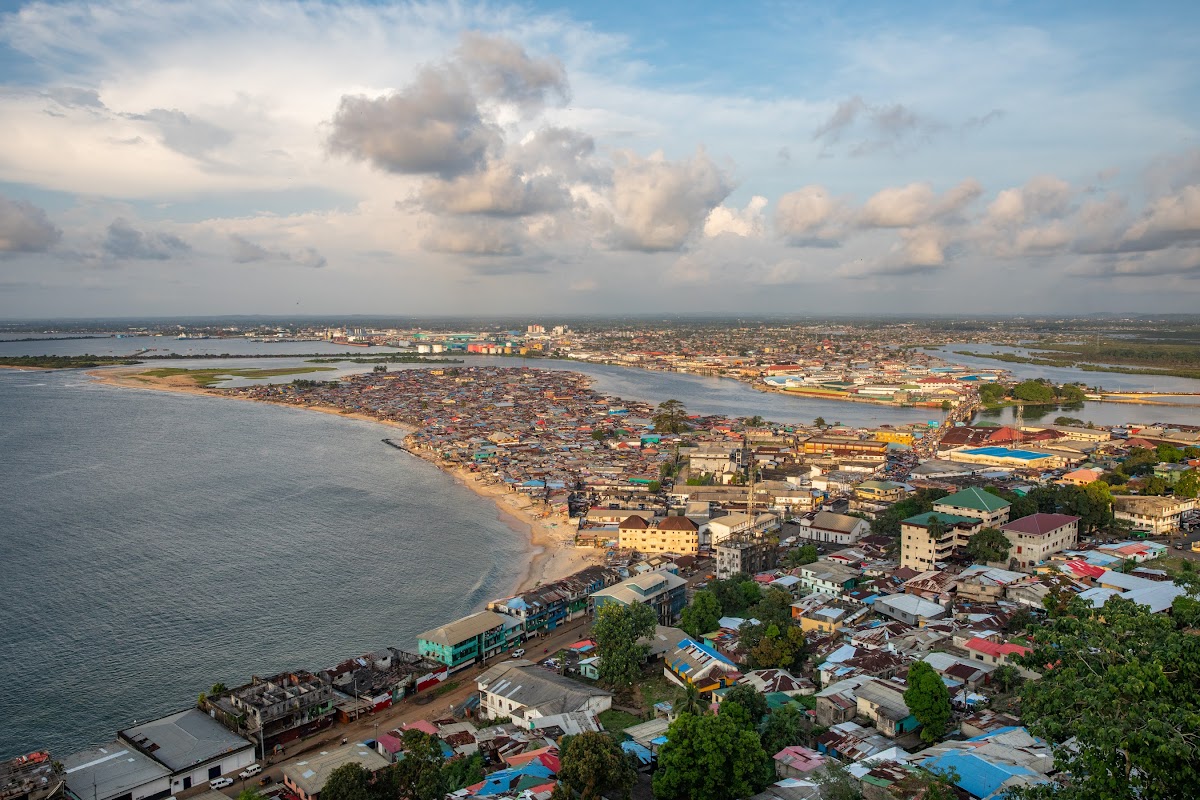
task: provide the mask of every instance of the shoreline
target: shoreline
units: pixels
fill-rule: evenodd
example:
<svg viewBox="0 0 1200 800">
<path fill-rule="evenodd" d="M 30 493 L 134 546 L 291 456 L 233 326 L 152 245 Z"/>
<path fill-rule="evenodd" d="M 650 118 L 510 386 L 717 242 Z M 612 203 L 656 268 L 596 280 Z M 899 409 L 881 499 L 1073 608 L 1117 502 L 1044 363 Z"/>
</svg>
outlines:
<svg viewBox="0 0 1200 800">
<path fill-rule="evenodd" d="M 492 501 L 500 520 L 516 533 L 524 532 L 529 542 L 530 557 L 510 594 L 518 594 L 566 577 L 586 567 L 603 563 L 602 553 L 592 549 L 576 549 L 573 545 L 574 536 L 569 520 L 536 514 L 528 498 L 496 485 L 482 485 L 475 474 L 461 467 L 447 468 L 426 453 L 406 448 L 407 453 L 429 464 L 477 495 Z M 412 425 L 359 412 L 348 412 L 329 406 L 280 403 L 228 394 L 220 390 L 196 386 L 188 376 L 173 376 L 165 378 L 137 378 L 145 367 L 105 367 L 89 369 L 86 374 L 95 382 L 116 387 L 198 395 L 325 413 L 333 416 L 386 425 L 402 431 L 405 437 L 418 430 Z"/>
</svg>

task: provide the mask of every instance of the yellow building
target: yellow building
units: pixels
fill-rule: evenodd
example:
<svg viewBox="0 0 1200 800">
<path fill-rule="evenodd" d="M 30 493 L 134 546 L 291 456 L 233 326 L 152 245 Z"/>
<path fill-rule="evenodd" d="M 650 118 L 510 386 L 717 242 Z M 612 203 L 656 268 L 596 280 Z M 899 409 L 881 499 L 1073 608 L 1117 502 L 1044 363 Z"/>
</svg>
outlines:
<svg viewBox="0 0 1200 800">
<path fill-rule="evenodd" d="M 671 553 L 682 555 L 697 555 L 699 548 L 699 528 L 689 517 L 673 516 L 647 522 L 642 516 L 632 515 L 620 523 L 618 530 L 618 544 L 620 549 L 632 549 L 644 554 Z"/>
<path fill-rule="evenodd" d="M 901 444 L 911 446 L 914 440 L 913 433 L 905 431 L 883 429 L 874 431 L 874 437 L 876 441 Z"/>
</svg>

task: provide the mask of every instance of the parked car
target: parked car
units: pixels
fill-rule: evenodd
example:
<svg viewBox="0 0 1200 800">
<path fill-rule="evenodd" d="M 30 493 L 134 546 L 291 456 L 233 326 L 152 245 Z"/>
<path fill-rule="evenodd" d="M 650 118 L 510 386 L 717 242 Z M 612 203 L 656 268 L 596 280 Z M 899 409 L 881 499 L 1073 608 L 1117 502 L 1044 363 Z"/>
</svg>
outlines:
<svg viewBox="0 0 1200 800">
<path fill-rule="evenodd" d="M 273 783 L 273 778 L 268 774 L 264 774 L 258 781 L 259 785 L 265 786 Z"/>
<path fill-rule="evenodd" d="M 511 658 L 522 658 L 525 654 L 525 648 L 518 648 L 511 652 Z"/>
<path fill-rule="evenodd" d="M 256 775 L 262 771 L 262 765 L 255 763 L 246 768 L 246 769 L 239 773 L 238 778 L 247 779 Z"/>
<path fill-rule="evenodd" d="M 219 777 L 209 781 L 210 789 L 219 790 L 233 785 L 234 781 L 232 778 L 226 777 Z"/>
</svg>

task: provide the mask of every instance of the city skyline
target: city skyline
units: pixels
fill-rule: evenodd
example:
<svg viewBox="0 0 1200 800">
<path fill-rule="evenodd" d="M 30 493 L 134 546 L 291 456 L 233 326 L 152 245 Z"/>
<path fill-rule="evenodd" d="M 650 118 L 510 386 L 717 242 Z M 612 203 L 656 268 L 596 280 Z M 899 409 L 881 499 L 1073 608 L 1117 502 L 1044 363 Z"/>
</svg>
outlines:
<svg viewBox="0 0 1200 800">
<path fill-rule="evenodd" d="M 676 4 L 597 10 L 585 5 L 141 4 L 119 1 L 5 4 L 0 19 L 0 123 L 8 133 L 0 155 L 0 318 L 274 314 L 769 313 L 1003 313 L 1186 312 L 1195 307 L 1200 278 L 1200 145 L 1191 36 L 1198 12 L 1184 4 L 1159 5 L 1149 12 L 1076 4 L 1050 11 L 1024 4 L 967 10 L 918 5 L 899 15 L 884 4 L 828 10 L 763 4 L 734 9 Z"/>
</svg>

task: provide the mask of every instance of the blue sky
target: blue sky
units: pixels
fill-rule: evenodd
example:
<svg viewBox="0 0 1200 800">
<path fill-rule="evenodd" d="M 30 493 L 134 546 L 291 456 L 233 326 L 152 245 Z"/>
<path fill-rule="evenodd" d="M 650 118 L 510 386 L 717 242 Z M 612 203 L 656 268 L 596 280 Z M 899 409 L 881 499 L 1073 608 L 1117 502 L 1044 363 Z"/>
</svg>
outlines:
<svg viewBox="0 0 1200 800">
<path fill-rule="evenodd" d="M 371 313 L 605 311 L 1084 313 L 1099 311 L 1194 311 L 1200 298 L 1200 76 L 1194 43 L 1200 26 L 1195 4 L 887 3 L 330 4 L 276 2 L 143 3 L 138 0 L 0 4 L 0 317 L 244 313 Z"/>
</svg>

